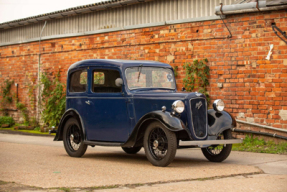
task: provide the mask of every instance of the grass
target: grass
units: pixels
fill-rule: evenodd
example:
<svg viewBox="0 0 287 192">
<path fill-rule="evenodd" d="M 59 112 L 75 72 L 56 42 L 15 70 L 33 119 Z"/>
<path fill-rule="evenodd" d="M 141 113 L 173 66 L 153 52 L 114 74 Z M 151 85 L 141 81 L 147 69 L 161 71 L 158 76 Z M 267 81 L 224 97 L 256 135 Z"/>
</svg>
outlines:
<svg viewBox="0 0 287 192">
<path fill-rule="evenodd" d="M 4 181 L 2 181 L 0 180 L 0 185 L 4 185 L 8 183 Z"/>
<path fill-rule="evenodd" d="M 232 150 L 237 151 L 244 151 L 262 153 L 281 154 L 287 154 L 287 142 L 277 144 L 273 141 L 269 141 L 267 142 L 263 139 L 254 138 L 253 135 L 249 136 L 247 135 L 241 144 L 233 144 Z"/>
<path fill-rule="evenodd" d="M 17 124 L 13 126 L 14 127 L 9 128 L 0 128 L 0 130 L 7 130 L 15 132 L 19 132 L 28 133 L 42 135 L 49 135 L 49 132 L 40 132 L 40 130 L 36 128 L 33 130 L 14 130 L 14 128 L 16 126 L 20 126 L 23 124 L 19 125 L 21 124 Z M 50 134 L 53 135 L 55 135 L 55 133 Z"/>
<path fill-rule="evenodd" d="M 69 188 L 61 187 L 63 188 L 58 188 L 58 189 L 63 191 L 66 192 L 70 192 L 72 190 Z"/>
</svg>

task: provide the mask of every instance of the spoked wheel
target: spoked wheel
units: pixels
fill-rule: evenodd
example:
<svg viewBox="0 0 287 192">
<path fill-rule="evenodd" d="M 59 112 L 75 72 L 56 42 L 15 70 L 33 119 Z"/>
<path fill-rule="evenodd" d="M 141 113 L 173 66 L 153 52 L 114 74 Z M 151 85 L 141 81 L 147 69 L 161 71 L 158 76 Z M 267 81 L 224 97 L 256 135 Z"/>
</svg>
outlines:
<svg viewBox="0 0 287 192">
<path fill-rule="evenodd" d="M 128 154 L 134 154 L 138 153 L 141 149 L 143 147 L 122 147 L 123 151 L 124 151 Z"/>
<path fill-rule="evenodd" d="M 206 148 L 203 148 L 201 149 L 204 155 L 209 161 L 216 162 L 221 162 L 225 160 L 229 155 L 231 151 L 232 147 L 232 144 L 227 144 L 223 145 L 212 145 Z M 229 130 L 226 130 L 221 134 L 217 137 L 217 140 L 230 139 L 232 139 L 232 136 L 230 128 Z"/>
<path fill-rule="evenodd" d="M 77 120 L 73 118 L 70 118 L 66 123 L 64 129 L 64 136 L 63 134 L 64 146 L 66 151 L 70 156 L 75 157 L 79 157 L 83 156 L 86 151 L 87 147 L 87 145 L 83 143 L 83 133 L 81 128 Z"/>
<path fill-rule="evenodd" d="M 177 147 L 177 141 L 175 133 L 172 132 L 166 129 L 161 123 L 157 122 L 153 122 L 148 126 L 144 136 L 144 147 L 146 155 L 149 161 L 155 166 L 159 166 L 164 167 L 170 164 L 173 160 L 175 156 Z"/>
</svg>

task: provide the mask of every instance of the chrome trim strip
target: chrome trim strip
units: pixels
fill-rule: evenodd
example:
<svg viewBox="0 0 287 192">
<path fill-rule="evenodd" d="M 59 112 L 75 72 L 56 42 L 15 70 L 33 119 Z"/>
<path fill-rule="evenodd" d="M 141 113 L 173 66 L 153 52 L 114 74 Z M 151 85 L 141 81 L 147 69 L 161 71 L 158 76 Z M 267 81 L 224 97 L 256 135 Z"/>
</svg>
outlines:
<svg viewBox="0 0 287 192">
<path fill-rule="evenodd" d="M 208 133 L 208 116 L 207 103 L 206 99 L 202 97 L 195 97 L 197 98 L 193 98 L 189 100 L 189 103 L 191 112 L 192 126 L 194 134 L 195 137 L 199 139 L 202 139 L 206 137 Z M 198 137 L 195 133 L 193 121 L 192 114 L 193 113 L 191 107 L 190 101 L 195 99 L 201 99 L 205 100 L 206 108 L 206 132 L 205 136 L 201 137 Z"/>
<path fill-rule="evenodd" d="M 228 144 L 241 143 L 244 141 L 241 139 L 231 139 L 227 140 L 207 140 L 201 141 L 203 140 L 197 141 L 181 141 L 180 139 L 179 144 L 179 146 L 192 146 L 196 145 L 200 147 L 204 146 L 205 145 L 211 145 L 224 144 Z"/>
</svg>

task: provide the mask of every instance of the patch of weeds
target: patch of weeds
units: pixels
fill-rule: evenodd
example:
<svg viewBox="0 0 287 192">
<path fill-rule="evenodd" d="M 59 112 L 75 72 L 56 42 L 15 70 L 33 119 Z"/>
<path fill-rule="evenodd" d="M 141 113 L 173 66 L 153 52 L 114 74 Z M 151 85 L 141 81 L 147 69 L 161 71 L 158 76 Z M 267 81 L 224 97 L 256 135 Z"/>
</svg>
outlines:
<svg viewBox="0 0 287 192">
<path fill-rule="evenodd" d="M 241 144 L 234 144 L 232 148 L 232 150 L 237 151 L 244 151 L 262 153 L 281 154 L 287 154 L 287 142 L 277 144 L 273 141 L 269 141 L 267 142 L 263 139 L 259 139 L 259 138 L 247 135 Z"/>
<path fill-rule="evenodd" d="M 58 188 L 58 189 L 63 191 L 66 192 L 70 192 L 72 190 L 69 188 L 61 187 L 63 188 Z"/>
<path fill-rule="evenodd" d="M 120 187 L 120 185 L 107 185 L 109 186 L 104 186 L 92 187 L 92 189 L 97 190 L 107 189 L 111 189 Z"/>
<path fill-rule="evenodd" d="M 2 181 L 0 180 L 0 185 L 4 185 L 8 183 L 4 181 Z"/>
</svg>

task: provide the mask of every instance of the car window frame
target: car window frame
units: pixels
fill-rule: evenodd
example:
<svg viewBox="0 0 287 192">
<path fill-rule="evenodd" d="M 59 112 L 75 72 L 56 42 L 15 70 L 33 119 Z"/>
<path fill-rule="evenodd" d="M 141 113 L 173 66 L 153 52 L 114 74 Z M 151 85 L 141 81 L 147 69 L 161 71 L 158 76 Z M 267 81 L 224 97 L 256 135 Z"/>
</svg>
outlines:
<svg viewBox="0 0 287 192">
<path fill-rule="evenodd" d="M 136 68 L 141 66 L 131 66 L 130 67 L 126 67 L 124 70 L 125 77 L 126 87 L 129 91 L 142 90 L 140 89 L 149 90 L 157 89 L 164 90 L 177 90 L 176 81 L 175 75 L 174 74 L 174 70 L 171 68 L 167 67 L 151 66 L 142 66 L 143 67 L 148 67 L 159 68 L 172 70 L 171 71 L 173 75 L 174 81 L 174 88 L 168 88 L 152 87 L 144 87 L 132 89 L 129 88 L 127 77 L 127 69 L 132 68 Z"/>
<path fill-rule="evenodd" d="M 125 88 L 124 86 L 125 82 L 121 87 L 121 91 L 119 92 L 94 92 L 93 89 L 93 83 L 94 79 L 93 74 L 94 76 L 94 71 L 98 69 L 109 70 L 114 70 L 119 72 L 120 76 L 120 78 L 124 79 L 123 78 L 122 70 L 116 67 L 111 67 L 97 66 L 93 66 L 95 67 L 90 67 L 90 77 L 89 84 L 90 82 L 89 92 L 93 95 L 91 96 L 96 96 L 98 97 L 108 95 L 118 96 L 122 96 L 123 95 L 125 91 L 124 92 Z"/>
<path fill-rule="evenodd" d="M 68 95 L 73 95 L 86 94 L 88 92 L 89 88 L 89 69 L 85 67 L 83 68 L 78 68 L 70 71 L 68 75 L 68 80 L 66 88 L 67 90 Z M 71 92 L 70 89 L 71 77 L 73 73 L 74 73 L 78 71 L 86 71 L 87 73 L 87 81 L 86 88 L 84 92 Z"/>
</svg>

